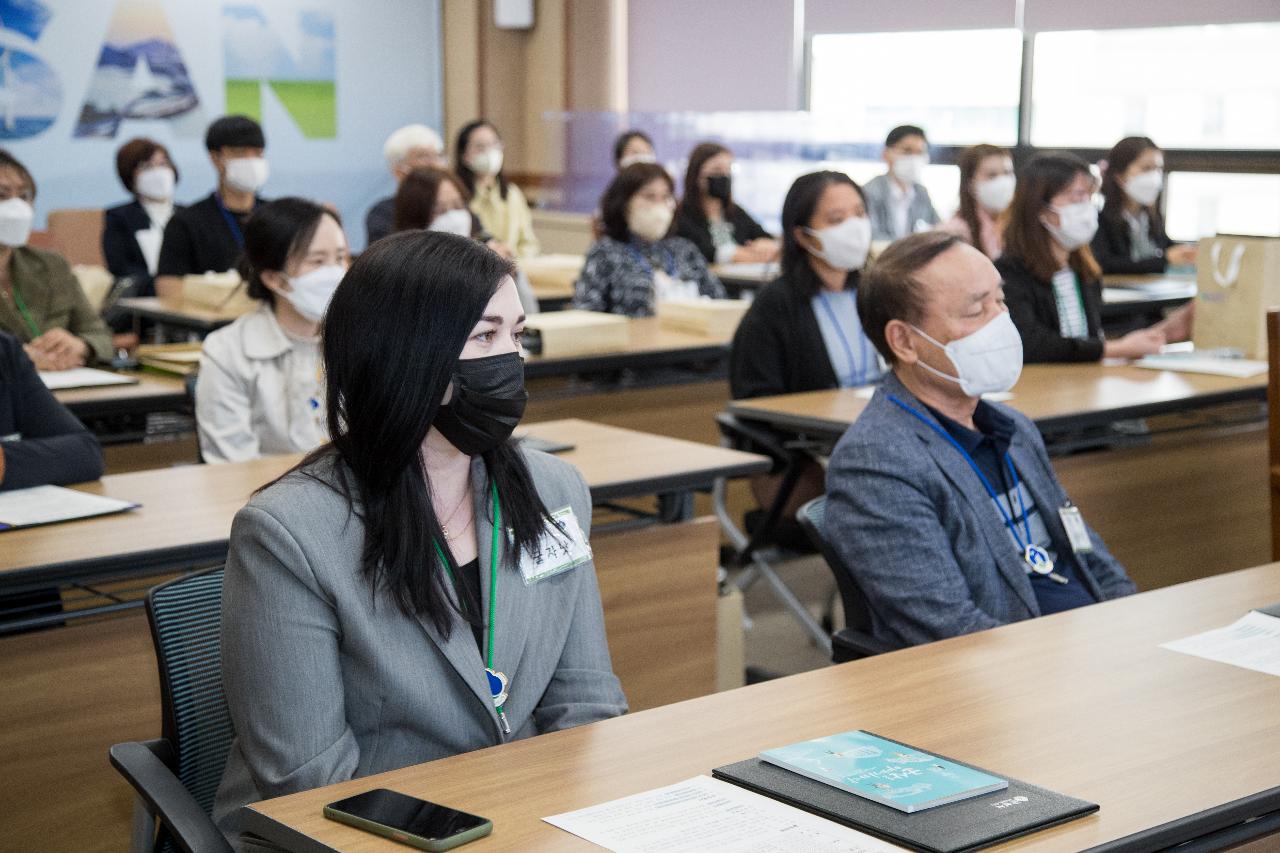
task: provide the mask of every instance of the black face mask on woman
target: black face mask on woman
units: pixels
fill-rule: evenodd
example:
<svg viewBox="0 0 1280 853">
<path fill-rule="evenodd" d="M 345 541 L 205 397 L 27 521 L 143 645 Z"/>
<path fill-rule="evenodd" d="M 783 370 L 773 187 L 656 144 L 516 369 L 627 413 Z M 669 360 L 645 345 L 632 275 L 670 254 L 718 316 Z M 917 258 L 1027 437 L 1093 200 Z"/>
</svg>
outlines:
<svg viewBox="0 0 1280 853">
<path fill-rule="evenodd" d="M 452 378 L 453 392 L 449 402 L 441 406 L 433 424 L 447 440 L 465 454 L 472 456 L 482 454 L 496 448 L 508 439 L 521 419 L 528 399 L 524 383 L 523 360 L 518 353 L 513 352 L 495 356 L 457 360 Z"/>
<path fill-rule="evenodd" d="M 732 180 L 730 175 L 713 175 L 708 177 L 707 183 L 708 183 L 707 189 L 708 195 L 727 203 L 731 193 L 731 186 Z"/>
</svg>

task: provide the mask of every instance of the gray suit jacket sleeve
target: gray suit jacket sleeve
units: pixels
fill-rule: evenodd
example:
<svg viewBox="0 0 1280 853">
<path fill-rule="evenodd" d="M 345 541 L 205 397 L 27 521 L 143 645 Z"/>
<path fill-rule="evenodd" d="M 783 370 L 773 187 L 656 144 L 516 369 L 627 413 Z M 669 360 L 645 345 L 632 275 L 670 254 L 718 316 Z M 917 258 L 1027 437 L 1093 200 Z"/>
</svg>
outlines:
<svg viewBox="0 0 1280 853">
<path fill-rule="evenodd" d="M 873 446 L 851 442 L 848 435 L 831 459 L 827 474 L 826 534 L 846 566 L 857 566 L 857 583 L 887 630 L 906 646 L 995 627 L 1002 624 L 975 604 L 942 522 L 938 496 L 931 496 L 922 484 L 930 481 L 920 462 L 920 447 L 914 459 L 909 452 L 916 439 L 908 434 L 895 444 L 879 443 Z"/>
<path fill-rule="evenodd" d="M 223 672 L 236 674 L 223 680 L 241 750 L 254 758 L 248 767 L 259 792 L 267 798 L 353 778 L 359 762 L 359 748 L 346 717 L 339 647 L 340 629 L 334 608 L 314 576 L 301 546 L 279 521 L 260 507 L 247 506 L 236 515 L 231 537 L 233 544 L 224 582 L 223 613 L 236 612 L 240 618 L 222 621 Z"/>
</svg>

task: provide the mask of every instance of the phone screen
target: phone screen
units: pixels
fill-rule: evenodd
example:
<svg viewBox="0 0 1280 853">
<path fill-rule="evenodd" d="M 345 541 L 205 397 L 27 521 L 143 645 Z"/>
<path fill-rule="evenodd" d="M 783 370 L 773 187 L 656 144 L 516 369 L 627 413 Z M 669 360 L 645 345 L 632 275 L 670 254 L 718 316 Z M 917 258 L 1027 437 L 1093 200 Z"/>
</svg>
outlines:
<svg viewBox="0 0 1280 853">
<path fill-rule="evenodd" d="M 446 839 L 486 823 L 484 818 L 412 797 L 387 789 L 376 789 L 329 804 L 328 808 L 429 840 Z"/>
</svg>

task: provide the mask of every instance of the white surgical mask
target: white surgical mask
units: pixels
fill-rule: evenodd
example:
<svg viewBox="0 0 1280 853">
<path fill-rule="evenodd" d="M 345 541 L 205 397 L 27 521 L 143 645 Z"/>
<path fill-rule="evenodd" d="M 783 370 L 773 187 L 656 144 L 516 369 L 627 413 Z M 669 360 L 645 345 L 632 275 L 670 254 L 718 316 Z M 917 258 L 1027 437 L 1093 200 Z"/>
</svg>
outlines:
<svg viewBox="0 0 1280 853">
<path fill-rule="evenodd" d="M 16 197 L 0 202 L 0 245 L 8 247 L 20 247 L 27 244 L 31 231 L 34 215 L 33 205 L 22 199 Z"/>
<path fill-rule="evenodd" d="M 285 296 L 302 317 L 311 322 L 317 323 L 321 321 L 332 297 L 334 292 L 345 274 L 346 268 L 340 265 L 326 265 L 312 270 L 300 276 L 287 278 L 292 289 Z"/>
<path fill-rule="evenodd" d="M 639 163 L 657 163 L 656 155 L 649 153 L 637 153 L 623 157 L 619 162 L 619 170 L 624 169 L 631 165 Z"/>
<path fill-rule="evenodd" d="M 866 261 L 871 241 L 871 231 L 870 220 L 865 217 L 854 216 L 846 219 L 837 225 L 817 230 L 806 228 L 807 233 L 819 239 L 824 247 L 820 250 L 810 250 L 812 254 L 821 259 L 837 270 L 848 271 L 862 268 Z"/>
<path fill-rule="evenodd" d="M 503 149 L 495 147 L 474 156 L 468 160 L 468 165 L 476 174 L 484 176 L 495 176 L 501 171 L 503 164 Z"/>
<path fill-rule="evenodd" d="M 666 204 L 645 203 L 633 206 L 627 217 L 628 229 L 636 236 L 645 241 L 653 242 L 662 239 L 666 234 L 670 227 L 673 216 L 672 207 Z"/>
<path fill-rule="evenodd" d="M 1014 174 L 1004 174 L 977 183 L 975 187 L 975 196 L 980 205 L 990 213 L 995 214 L 1003 212 L 1011 203 L 1016 187 L 1016 178 Z"/>
<path fill-rule="evenodd" d="M 1020 335 L 1007 310 L 1002 312 L 975 332 L 944 345 L 915 326 L 910 327 L 928 341 L 943 350 L 954 366 L 957 375 L 953 376 L 942 372 L 921 361 L 916 362 L 929 372 L 947 380 L 958 383 L 965 394 L 975 398 L 983 394 L 1008 392 L 1016 383 L 1023 368 L 1023 347 Z"/>
<path fill-rule="evenodd" d="M 464 208 L 457 208 L 443 213 L 433 219 L 428 226 L 428 230 L 453 234 L 464 237 L 471 237 L 472 221 L 470 212 Z"/>
<path fill-rule="evenodd" d="M 172 199 L 176 180 L 175 170 L 167 166 L 156 166 L 146 168 L 138 173 L 135 182 L 135 190 L 139 196 L 152 201 L 168 201 Z"/>
<path fill-rule="evenodd" d="M 923 176 L 925 166 L 930 162 L 927 153 L 918 155 L 899 155 L 894 161 L 892 167 L 893 176 L 903 183 L 911 185 L 920 183 Z"/>
<path fill-rule="evenodd" d="M 267 161 L 261 157 L 243 157 L 226 160 L 225 179 L 228 185 L 237 190 L 244 192 L 257 192 L 267 181 L 269 172 Z"/>
<path fill-rule="evenodd" d="M 1163 187 L 1163 172 L 1158 169 L 1151 169 L 1135 176 L 1122 185 L 1125 192 L 1133 201 L 1142 206 L 1149 206 L 1155 203 Z"/>
<path fill-rule="evenodd" d="M 1090 200 L 1067 205 L 1060 208 L 1050 208 L 1059 215 L 1060 224 L 1056 226 L 1042 220 L 1044 226 L 1063 249 L 1072 251 L 1090 242 L 1096 233 L 1098 226 L 1098 210 Z"/>
</svg>

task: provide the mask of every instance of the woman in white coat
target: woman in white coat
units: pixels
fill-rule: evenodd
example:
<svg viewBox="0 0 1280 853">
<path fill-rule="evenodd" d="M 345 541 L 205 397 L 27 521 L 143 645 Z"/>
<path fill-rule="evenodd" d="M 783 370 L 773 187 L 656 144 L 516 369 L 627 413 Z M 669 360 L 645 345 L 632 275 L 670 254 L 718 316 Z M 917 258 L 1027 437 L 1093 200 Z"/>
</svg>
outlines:
<svg viewBox="0 0 1280 853">
<path fill-rule="evenodd" d="M 201 452 L 206 462 L 241 461 L 267 455 L 310 451 L 327 440 L 319 347 L 319 325 L 330 299 L 349 264 L 347 240 L 336 214 L 303 198 L 284 198 L 260 206 L 244 228 L 245 244 L 241 272 L 247 281 L 250 295 L 262 301 L 261 307 L 205 339 L 196 389 L 196 415 Z"/>
</svg>

